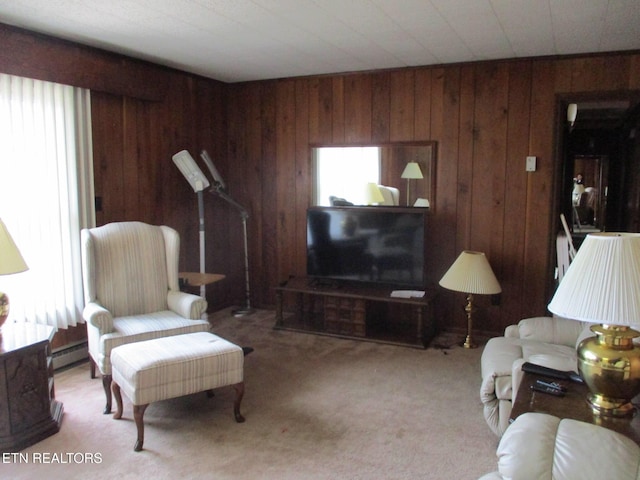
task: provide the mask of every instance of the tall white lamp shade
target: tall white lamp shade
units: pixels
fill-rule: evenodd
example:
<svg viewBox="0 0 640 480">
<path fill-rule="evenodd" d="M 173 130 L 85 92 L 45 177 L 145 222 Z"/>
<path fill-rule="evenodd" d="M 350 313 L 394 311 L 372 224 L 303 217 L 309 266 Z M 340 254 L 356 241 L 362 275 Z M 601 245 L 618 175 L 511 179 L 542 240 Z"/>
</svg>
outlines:
<svg viewBox="0 0 640 480">
<path fill-rule="evenodd" d="M 578 347 L 578 369 L 592 392 L 588 399 L 594 413 L 612 416 L 627 416 L 635 410 L 629 401 L 640 392 L 640 349 L 634 345 L 633 338 L 638 337 L 640 333 L 629 327 L 640 325 L 640 233 L 615 233 L 607 232 L 587 235 L 559 285 L 548 307 L 549 311 L 561 317 L 598 324 L 592 326 L 591 330 L 596 336 L 584 340 Z"/>
</svg>

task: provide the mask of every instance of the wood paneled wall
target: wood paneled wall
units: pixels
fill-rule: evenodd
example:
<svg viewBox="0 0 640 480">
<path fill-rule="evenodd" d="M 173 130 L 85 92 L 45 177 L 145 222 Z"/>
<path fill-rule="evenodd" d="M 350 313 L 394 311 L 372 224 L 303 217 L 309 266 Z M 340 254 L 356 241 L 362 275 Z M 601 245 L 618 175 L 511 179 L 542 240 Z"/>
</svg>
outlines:
<svg viewBox="0 0 640 480">
<path fill-rule="evenodd" d="M 553 239 L 560 225 L 553 212 L 559 166 L 554 149 L 557 128 L 557 95 L 575 92 L 613 91 L 640 88 L 640 55 L 622 54 L 503 61 L 244 83 L 229 86 L 229 172 L 237 197 L 251 206 L 251 260 L 255 300 L 261 305 L 274 304 L 274 287 L 290 275 L 305 275 L 305 211 L 310 202 L 311 182 L 309 144 L 357 144 L 375 142 L 432 140 L 437 142 L 437 192 L 431 217 L 432 279 L 435 283 L 464 248 L 485 251 L 504 291 L 495 306 L 488 298 L 478 298 L 477 329 L 496 333 L 525 316 L 544 315 L 554 286 L 555 246 Z M 438 317 L 441 327 L 465 328 L 464 295 L 442 291 Z M 525 173 L 525 156 L 537 156 L 537 172 Z"/>
<path fill-rule="evenodd" d="M 196 195 L 171 160 L 172 154 L 187 148 L 197 159 L 200 149 L 206 148 L 213 158 L 226 158 L 226 85 L 218 82 L 0 24 L 0 72 L 68 84 L 91 89 L 93 151 L 96 196 L 101 198 L 102 210 L 96 213 L 98 225 L 114 221 L 136 220 L 156 224 L 165 224 L 177 229 L 181 236 L 180 269 L 195 271 L 199 268 L 198 211 Z M 223 272 L 230 271 L 229 242 L 227 231 L 227 212 L 210 194 L 205 199 L 206 223 L 207 271 Z M 228 305 L 233 299 L 234 284 L 224 281 L 207 288 L 207 296 L 211 311 Z M 56 344 L 63 344 L 82 334 L 61 331 L 56 336 Z M 71 338 L 58 340 L 66 335 Z"/>
<path fill-rule="evenodd" d="M 196 157 L 202 147 L 208 150 L 228 184 L 231 196 L 250 210 L 248 221 L 252 302 L 255 306 L 272 306 L 275 286 L 290 275 L 305 274 L 305 215 L 311 196 L 309 144 L 354 143 L 433 140 L 437 142 L 437 194 L 431 220 L 431 237 L 433 252 L 432 278 L 437 281 L 463 248 L 485 251 L 503 288 L 499 305 L 491 305 L 488 298 L 480 298 L 476 329 L 497 333 L 523 316 L 544 314 L 551 291 L 554 259 L 552 239 L 559 224 L 553 216 L 558 167 L 554 152 L 558 93 L 640 89 L 640 56 L 636 53 L 518 60 L 276 80 L 229 85 L 5 26 L 0 24 L 0 71 L 91 88 L 96 194 L 103 198 L 98 223 L 136 219 L 175 227 L 182 236 L 181 269 L 198 269 L 197 198 L 171 161 L 171 155 L 185 147 Z M 205 198 L 208 271 L 227 274 L 227 280 L 207 288 L 211 309 L 239 303 L 245 297 L 240 215 L 234 208 L 212 195 Z M 439 325 L 464 328 L 463 296 L 442 291 L 439 313 Z M 524 165 L 526 155 L 538 156 L 538 171 L 526 174 Z"/>
</svg>

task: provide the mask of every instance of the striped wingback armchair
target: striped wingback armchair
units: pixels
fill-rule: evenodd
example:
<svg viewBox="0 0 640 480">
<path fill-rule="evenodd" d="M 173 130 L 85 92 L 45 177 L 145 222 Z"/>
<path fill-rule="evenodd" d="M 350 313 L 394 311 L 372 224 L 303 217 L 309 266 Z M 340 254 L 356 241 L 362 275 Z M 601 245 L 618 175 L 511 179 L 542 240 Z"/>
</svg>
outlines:
<svg viewBox="0 0 640 480">
<path fill-rule="evenodd" d="M 96 365 L 102 375 L 106 399 L 105 413 L 111 412 L 111 367 L 110 356 L 112 349 L 120 345 L 152 339 L 200 331 L 210 331 L 209 321 L 201 319 L 207 307 L 207 302 L 201 297 L 179 291 L 178 283 L 179 235 L 174 229 L 166 226 L 154 226 L 139 222 L 119 222 L 81 231 L 82 264 L 85 304 L 83 315 L 87 325 L 89 351 L 91 364 L 91 378 L 95 378 Z"/>
</svg>

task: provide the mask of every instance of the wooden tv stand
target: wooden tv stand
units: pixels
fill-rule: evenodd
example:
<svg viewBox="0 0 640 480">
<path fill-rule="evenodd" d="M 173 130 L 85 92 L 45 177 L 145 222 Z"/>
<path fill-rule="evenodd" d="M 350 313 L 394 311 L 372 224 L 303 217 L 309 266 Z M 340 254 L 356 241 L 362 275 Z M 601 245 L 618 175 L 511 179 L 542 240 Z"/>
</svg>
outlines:
<svg viewBox="0 0 640 480">
<path fill-rule="evenodd" d="M 436 294 L 434 289 L 427 290 L 423 298 L 403 298 L 391 297 L 391 293 L 395 288 L 346 282 L 323 282 L 307 277 L 292 277 L 276 288 L 276 323 L 274 328 L 329 335 L 416 347 L 425 348 L 435 334 L 433 308 Z"/>
</svg>

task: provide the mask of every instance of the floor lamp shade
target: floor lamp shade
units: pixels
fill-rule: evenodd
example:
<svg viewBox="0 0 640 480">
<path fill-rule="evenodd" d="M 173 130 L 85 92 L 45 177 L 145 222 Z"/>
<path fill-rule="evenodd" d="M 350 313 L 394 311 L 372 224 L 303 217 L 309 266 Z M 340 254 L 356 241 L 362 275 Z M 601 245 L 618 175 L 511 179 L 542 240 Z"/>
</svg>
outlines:
<svg viewBox="0 0 640 480">
<path fill-rule="evenodd" d="M 489 295 L 501 293 L 501 288 L 484 253 L 480 252 L 464 250 L 459 256 L 439 282 L 440 286 L 453 291 L 462 292 L 467 294 L 467 303 L 465 310 L 467 317 L 467 335 L 463 346 L 466 348 L 475 348 L 476 346 L 472 339 L 472 327 L 473 295 L 478 294 L 482 294 Z"/>
<path fill-rule="evenodd" d="M 472 251 L 463 251 L 438 283 L 443 287 L 450 290 L 471 294 L 487 294 L 485 295 L 497 294 L 501 292 L 501 288 L 484 253 Z"/>
<path fill-rule="evenodd" d="M 400 177 L 407 180 L 407 206 L 411 205 L 410 204 L 410 183 L 411 179 L 424 179 L 423 175 L 419 165 L 417 162 L 408 162 Z"/>
<path fill-rule="evenodd" d="M 634 345 L 633 338 L 640 336 L 631 326 L 640 324 L 640 233 L 600 233 L 587 235 L 562 280 L 548 307 L 549 311 L 561 317 L 598 324 L 590 328 L 596 336 L 584 340 L 578 347 L 578 367 L 591 392 L 589 401 L 595 413 L 616 416 L 629 414 L 634 411 L 629 399 L 640 393 L 640 349 Z"/>
<path fill-rule="evenodd" d="M 409 162 L 405 167 L 401 175 L 401 178 L 410 179 L 422 179 L 423 177 L 419 164 L 416 162 Z"/>
</svg>

